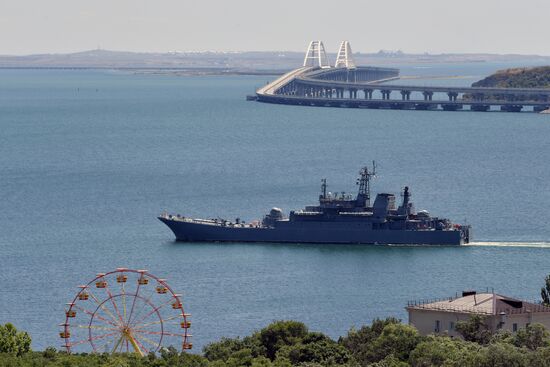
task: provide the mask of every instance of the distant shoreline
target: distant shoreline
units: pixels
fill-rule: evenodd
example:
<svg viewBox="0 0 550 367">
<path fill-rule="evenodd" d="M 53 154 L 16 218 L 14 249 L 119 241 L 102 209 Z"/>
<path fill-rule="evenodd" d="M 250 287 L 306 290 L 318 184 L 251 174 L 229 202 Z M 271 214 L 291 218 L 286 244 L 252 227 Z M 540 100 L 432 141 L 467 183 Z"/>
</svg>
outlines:
<svg viewBox="0 0 550 367">
<path fill-rule="evenodd" d="M 303 64 L 304 56 L 303 52 L 244 52 L 222 53 L 208 52 L 186 53 L 141 53 L 103 50 L 91 50 L 81 52 L 62 54 L 43 54 L 19 56 L 0 55 L 0 69 L 17 69 L 102 70 L 135 70 L 149 72 L 157 69 L 162 73 L 168 73 L 179 75 L 280 75 Z M 459 54 L 409 54 L 398 52 L 385 52 L 381 51 L 377 53 L 358 53 L 352 54 L 356 65 L 390 66 L 448 64 L 458 64 L 505 63 L 515 67 L 539 65 L 550 65 L 550 56 L 526 55 Z M 328 57 L 331 65 L 336 58 L 335 54 L 328 53 Z"/>
<path fill-rule="evenodd" d="M 152 67 L 148 68 L 138 67 L 120 67 L 98 66 L 23 66 L 19 67 L 15 66 L 0 66 L 0 70 L 101 70 L 124 71 L 132 72 L 136 74 L 165 75 L 188 76 L 240 76 L 276 76 L 286 73 L 289 69 L 273 70 L 250 70 L 228 69 L 204 68 L 166 68 Z"/>
</svg>

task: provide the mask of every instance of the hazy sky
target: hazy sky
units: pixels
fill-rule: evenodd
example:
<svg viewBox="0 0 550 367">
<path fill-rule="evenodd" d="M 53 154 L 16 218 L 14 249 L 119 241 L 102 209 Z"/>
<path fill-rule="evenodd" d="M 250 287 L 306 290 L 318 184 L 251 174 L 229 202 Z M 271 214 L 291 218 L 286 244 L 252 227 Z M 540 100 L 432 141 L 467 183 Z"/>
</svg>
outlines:
<svg viewBox="0 0 550 367">
<path fill-rule="evenodd" d="M 24 0 L 0 0 L 0 54 L 18 54 L 72 52 L 98 48 L 113 50 L 143 51 L 232 50 L 279 50 L 304 51 L 311 39 L 322 39 L 328 52 L 335 52 L 341 39 L 350 39 L 353 51 L 372 52 L 382 49 L 395 50 L 400 49 L 406 52 L 455 53 L 469 52 L 516 53 L 550 55 L 550 0 L 361 0 L 319 1 L 298 0 Z"/>
</svg>

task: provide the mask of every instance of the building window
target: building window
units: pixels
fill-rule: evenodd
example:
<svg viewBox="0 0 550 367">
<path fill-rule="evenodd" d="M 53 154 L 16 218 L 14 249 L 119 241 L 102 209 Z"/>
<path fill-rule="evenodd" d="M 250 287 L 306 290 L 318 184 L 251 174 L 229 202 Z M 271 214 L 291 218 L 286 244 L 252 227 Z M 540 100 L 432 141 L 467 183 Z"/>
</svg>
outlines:
<svg viewBox="0 0 550 367">
<path fill-rule="evenodd" d="M 452 320 L 449 324 L 449 330 L 452 331 L 455 329 L 455 324 Z"/>
<path fill-rule="evenodd" d="M 512 327 L 512 331 L 515 332 L 517 332 L 518 327 L 517 323 L 513 323 Z"/>
<path fill-rule="evenodd" d="M 437 332 L 440 332 L 440 320 L 436 320 L 435 323 L 435 330 L 433 331 Z"/>
</svg>

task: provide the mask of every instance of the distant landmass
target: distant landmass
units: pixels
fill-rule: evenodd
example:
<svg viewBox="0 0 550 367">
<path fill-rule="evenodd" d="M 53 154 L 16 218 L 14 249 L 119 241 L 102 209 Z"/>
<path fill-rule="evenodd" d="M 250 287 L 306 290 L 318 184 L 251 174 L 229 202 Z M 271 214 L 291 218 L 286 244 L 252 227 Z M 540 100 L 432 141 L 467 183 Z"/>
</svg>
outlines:
<svg viewBox="0 0 550 367">
<path fill-rule="evenodd" d="M 41 54 L 21 56 L 0 55 L 0 68 L 100 68 L 123 69 L 141 69 L 145 72 L 152 70 L 174 70 L 180 73 L 205 74 L 236 73 L 255 74 L 279 74 L 284 71 L 291 70 L 302 64 L 304 56 L 302 52 L 273 51 L 265 52 L 184 52 L 150 53 L 111 51 L 98 49 L 88 51 L 64 54 Z M 382 51 L 375 53 L 353 53 L 357 65 L 372 65 L 438 63 L 460 62 L 464 63 L 475 62 L 516 62 L 520 64 L 527 61 L 550 65 L 550 56 L 526 55 L 459 54 L 407 54 L 400 51 Z M 329 54 L 330 60 L 335 60 L 336 54 Z"/>
<path fill-rule="evenodd" d="M 550 88 L 550 66 L 546 66 L 542 67 L 520 68 L 501 70 L 479 81 L 472 84 L 473 87 L 491 87 L 514 88 Z"/>
</svg>

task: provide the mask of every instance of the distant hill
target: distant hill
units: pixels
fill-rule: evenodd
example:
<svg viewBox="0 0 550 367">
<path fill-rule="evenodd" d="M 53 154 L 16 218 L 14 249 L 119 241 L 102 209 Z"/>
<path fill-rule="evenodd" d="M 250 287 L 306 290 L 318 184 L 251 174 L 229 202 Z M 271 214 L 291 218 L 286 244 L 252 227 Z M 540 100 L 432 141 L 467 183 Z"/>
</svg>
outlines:
<svg viewBox="0 0 550 367">
<path fill-rule="evenodd" d="M 473 87 L 491 87 L 514 88 L 550 88 L 550 66 L 542 66 L 544 67 L 522 68 L 516 68 L 496 71 L 497 72 L 479 81 L 472 84 Z"/>
<path fill-rule="evenodd" d="M 137 69 L 177 70 L 199 74 L 235 72 L 240 73 L 273 73 L 278 74 L 301 66 L 303 61 L 304 53 L 291 51 L 231 52 L 201 51 L 180 51 L 160 53 L 113 51 L 99 49 L 81 52 L 62 54 L 40 54 L 20 56 L 0 55 L 0 68 L 103 68 L 122 69 L 126 68 Z M 454 63 L 512 62 L 520 65 L 524 62 L 546 64 L 550 64 L 550 56 L 524 55 L 461 54 L 409 54 L 398 51 L 381 51 L 376 53 L 363 53 L 357 52 L 353 55 L 357 65 L 368 65 L 377 66 L 415 64 Z M 333 63 L 336 58 L 335 53 L 329 53 L 328 57 Z"/>
</svg>

